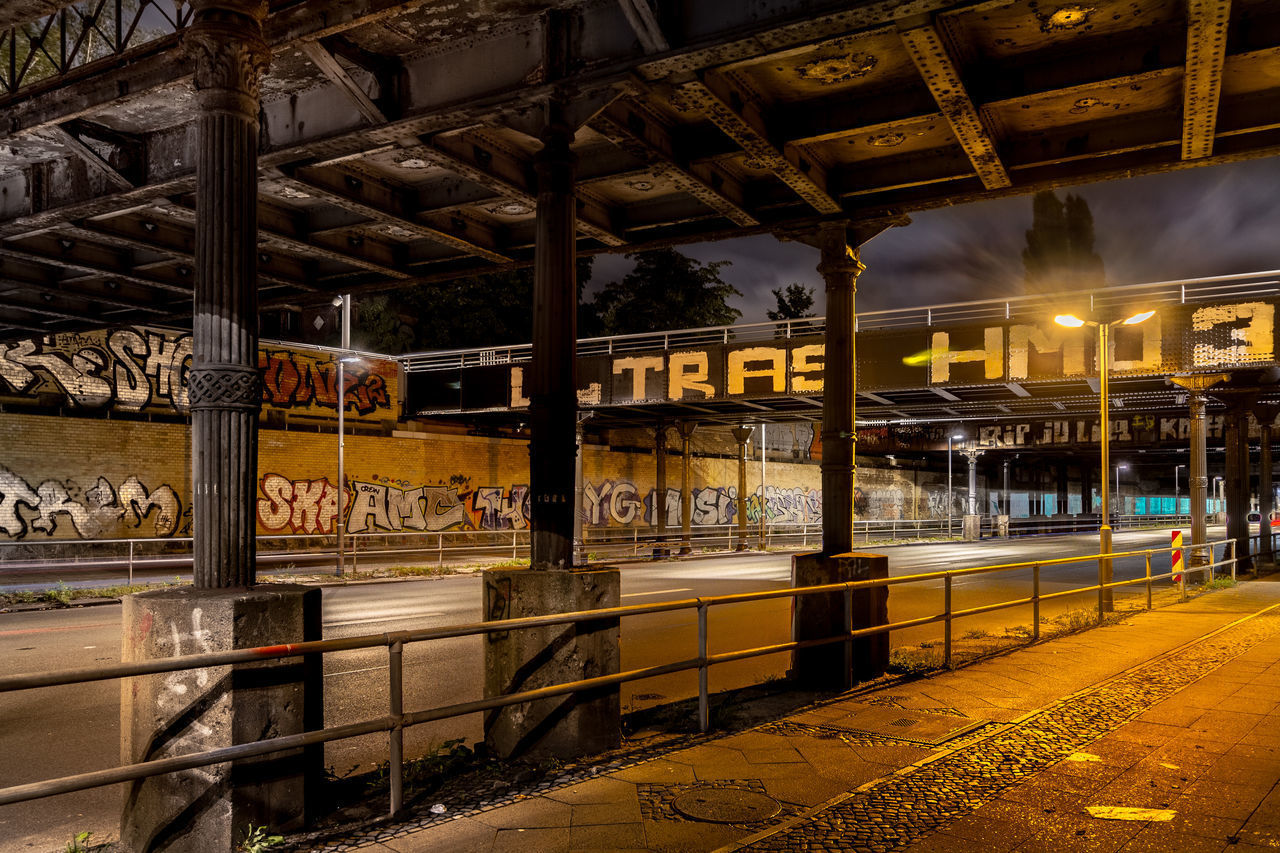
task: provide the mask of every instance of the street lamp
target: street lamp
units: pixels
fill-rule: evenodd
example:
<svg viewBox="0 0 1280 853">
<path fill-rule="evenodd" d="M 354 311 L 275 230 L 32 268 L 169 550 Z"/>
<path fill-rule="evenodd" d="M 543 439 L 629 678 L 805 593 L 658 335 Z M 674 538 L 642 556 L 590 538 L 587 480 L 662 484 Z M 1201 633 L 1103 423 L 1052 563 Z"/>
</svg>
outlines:
<svg viewBox="0 0 1280 853">
<path fill-rule="evenodd" d="M 1180 507 L 1180 496 L 1179 487 L 1178 470 L 1188 466 L 1185 464 L 1177 464 L 1174 469 L 1175 479 L 1175 499 L 1174 514 L 1175 518 L 1179 515 Z"/>
<path fill-rule="evenodd" d="M 1098 357 L 1100 406 L 1101 450 L 1101 522 L 1099 530 L 1100 551 L 1099 568 L 1099 602 L 1103 610 L 1112 610 L 1112 591 L 1104 586 L 1112 581 L 1112 564 L 1110 559 L 1104 559 L 1102 555 L 1109 555 L 1112 551 L 1112 531 L 1109 523 L 1110 509 L 1106 472 L 1109 466 L 1109 368 L 1110 364 L 1109 337 L 1110 328 L 1117 325 L 1136 325 L 1154 316 L 1155 311 L 1145 311 L 1131 316 L 1125 319 L 1108 322 L 1088 321 L 1069 314 L 1056 315 L 1054 320 L 1057 324 L 1071 328 L 1094 326 L 1098 329 Z"/>
<path fill-rule="evenodd" d="M 343 577 L 345 573 L 345 519 L 343 511 L 343 501 L 345 490 L 344 458 L 345 454 L 345 363 L 357 360 L 342 354 L 338 360 L 336 393 L 337 397 L 338 433 L 338 481 L 336 522 L 337 540 L 337 557 L 336 576 Z M 340 332 L 340 347 L 344 352 L 350 349 L 350 315 L 351 295 L 347 294 L 333 297 L 332 306 L 341 309 Z"/>
<path fill-rule="evenodd" d="M 953 482 L 952 461 L 953 453 L 952 444 L 953 440 L 959 441 L 964 439 L 964 434 L 957 434 L 953 435 L 948 435 L 948 469 L 947 494 L 948 498 L 947 507 L 947 515 L 948 521 L 947 536 L 950 537 L 952 532 L 953 504 L 953 499 L 952 490 Z"/>
</svg>

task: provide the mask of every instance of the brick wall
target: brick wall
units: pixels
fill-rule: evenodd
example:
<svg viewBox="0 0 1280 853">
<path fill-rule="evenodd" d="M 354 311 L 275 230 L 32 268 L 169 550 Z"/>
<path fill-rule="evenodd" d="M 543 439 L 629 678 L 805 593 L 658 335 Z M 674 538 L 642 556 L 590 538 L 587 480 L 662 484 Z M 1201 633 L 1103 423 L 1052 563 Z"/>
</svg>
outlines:
<svg viewBox="0 0 1280 853">
<path fill-rule="evenodd" d="M 190 429 L 183 424 L 2 413 L 0 431 L 6 439 L 0 450 L 0 540 L 56 538 L 109 538 L 186 535 L 190 528 Z M 522 529 L 528 525 L 528 449 L 525 441 L 437 433 L 395 431 L 390 435 L 348 435 L 344 466 L 348 481 L 349 531 L 382 530 Z M 260 533 L 332 533 L 337 509 L 337 434 L 264 429 L 260 433 L 258 522 Z M 633 436 L 611 437 L 617 449 L 588 444 L 584 450 L 584 514 L 588 524 L 600 526 L 651 526 L 656 461 L 651 447 L 637 446 Z M 863 467 L 858 472 L 860 518 L 945 517 L 939 476 L 902 469 Z M 697 433 L 692 464 L 694 524 L 736 524 L 737 448 L 722 430 Z M 818 465 L 769 459 L 763 505 L 771 523 L 818 523 L 822 514 Z M 668 526 L 679 526 L 680 459 L 675 441 L 668 462 Z M 748 521 L 757 524 L 762 508 L 758 447 L 747 468 Z"/>
</svg>

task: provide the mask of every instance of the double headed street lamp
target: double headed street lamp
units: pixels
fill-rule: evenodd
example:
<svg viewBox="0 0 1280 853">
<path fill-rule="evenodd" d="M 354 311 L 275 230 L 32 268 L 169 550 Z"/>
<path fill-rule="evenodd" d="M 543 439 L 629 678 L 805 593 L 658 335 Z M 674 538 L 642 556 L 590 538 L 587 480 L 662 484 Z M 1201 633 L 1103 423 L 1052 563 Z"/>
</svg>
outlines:
<svg viewBox="0 0 1280 853">
<path fill-rule="evenodd" d="M 1110 466 L 1109 457 L 1109 385 L 1108 376 L 1110 367 L 1109 332 L 1112 327 L 1118 325 L 1135 325 L 1149 319 L 1156 312 L 1146 311 L 1121 320 L 1102 322 L 1085 320 L 1069 314 L 1057 315 L 1054 319 L 1057 324 L 1072 328 L 1091 326 L 1098 328 L 1098 354 L 1097 359 L 1099 374 L 1101 448 L 1101 523 L 1099 531 L 1099 603 L 1103 610 L 1113 610 L 1112 591 L 1104 586 L 1112 581 L 1112 561 L 1103 557 L 1112 553 L 1112 530 L 1109 523 L 1110 509 L 1106 472 Z"/>
</svg>

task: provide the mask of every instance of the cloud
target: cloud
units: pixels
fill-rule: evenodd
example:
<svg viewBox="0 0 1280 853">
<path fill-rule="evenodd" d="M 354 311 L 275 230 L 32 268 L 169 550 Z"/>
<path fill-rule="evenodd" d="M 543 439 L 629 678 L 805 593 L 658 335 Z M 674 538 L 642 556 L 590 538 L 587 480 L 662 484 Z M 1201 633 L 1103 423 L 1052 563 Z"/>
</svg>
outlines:
<svg viewBox="0 0 1280 853">
<path fill-rule="evenodd" d="M 1072 192 L 1088 200 L 1095 222 L 1096 249 L 1103 259 L 1109 284 L 1118 285 L 1280 269 L 1280 243 L 1273 234 L 1280 212 L 1280 157 L 1212 167 L 1205 167 L 1059 190 L 1060 197 Z M 913 213 L 911 225 L 882 233 L 863 248 L 861 258 L 868 268 L 859 281 L 857 304 L 859 312 L 1019 295 L 1023 274 L 1021 254 L 1032 219 L 1030 195 Z M 701 261 L 731 260 L 732 264 L 721 273 L 745 295 L 732 303 L 743 312 L 742 322 L 760 322 L 774 303 L 770 291 L 797 282 L 814 288 L 818 314 L 826 309 L 816 249 L 795 242 L 783 243 L 768 235 L 679 247 L 682 252 Z M 597 256 L 590 291 L 625 274 L 632 266 L 621 256 Z"/>
</svg>

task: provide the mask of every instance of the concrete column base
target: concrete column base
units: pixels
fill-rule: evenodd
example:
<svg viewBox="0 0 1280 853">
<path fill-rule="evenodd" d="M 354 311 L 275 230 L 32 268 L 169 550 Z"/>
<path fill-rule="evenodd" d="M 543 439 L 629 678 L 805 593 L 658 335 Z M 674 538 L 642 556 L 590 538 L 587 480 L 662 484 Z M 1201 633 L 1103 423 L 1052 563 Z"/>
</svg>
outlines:
<svg viewBox="0 0 1280 853">
<path fill-rule="evenodd" d="M 1003 538 L 1009 538 L 1010 515 L 997 515 L 996 520 L 998 535 Z"/>
<path fill-rule="evenodd" d="M 981 539 L 981 516 L 977 515 L 965 515 L 963 519 L 963 541 L 975 541 Z"/>
<path fill-rule="evenodd" d="M 489 634 L 485 641 L 485 698 L 503 695 L 620 672 L 619 623 L 618 618 Z M 619 690 L 617 686 L 588 693 L 571 694 L 492 710 L 485 717 L 485 742 L 491 752 L 500 757 L 549 757 L 569 759 L 617 748 L 621 737 Z M 587 571 L 538 571 L 527 569 L 497 569 L 484 571 L 484 611 L 489 621 L 616 607 L 620 602 L 620 572 L 606 567 Z"/>
<path fill-rule="evenodd" d="M 323 727 L 322 665 L 319 655 L 310 660 L 289 659 L 136 677 L 121 681 L 121 754 L 123 763 L 140 762 L 302 732 Z M 229 853 L 242 841 L 250 824 L 287 832 L 305 826 L 323 774 L 323 749 L 319 746 L 147 778 L 127 786 L 121 822 L 121 848 L 130 851 L 189 853 Z M 321 639 L 321 590 L 292 585 L 269 585 L 245 589 L 218 590 L 174 589 L 124 596 L 122 661 L 137 662 L 193 654 Z"/>
<path fill-rule="evenodd" d="M 848 689 L 855 683 L 876 678 L 887 670 L 889 655 L 889 634 L 883 633 L 854 640 L 852 669 L 846 666 L 844 643 L 838 643 L 797 650 L 792 655 L 792 676 L 802 685 L 817 689 Z M 828 556 L 820 553 L 796 554 L 792 559 L 792 585 L 798 587 L 884 578 L 888 576 L 887 556 L 867 553 L 848 553 Z M 812 595 L 796 598 L 793 612 L 793 636 L 799 641 L 842 635 L 845 629 L 844 593 L 837 592 L 827 595 Z M 853 596 L 853 629 L 888 624 L 888 588 L 883 587 L 856 591 Z"/>
</svg>

